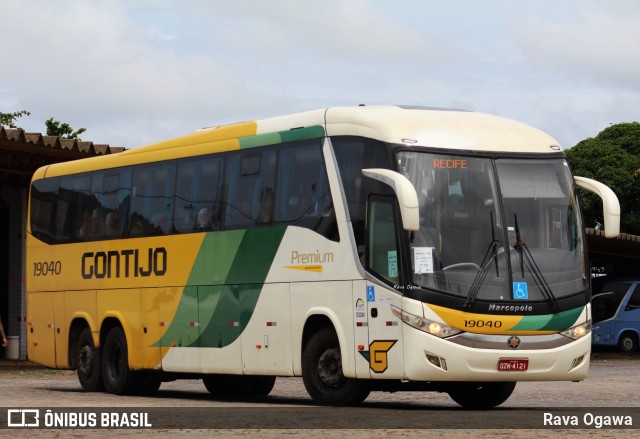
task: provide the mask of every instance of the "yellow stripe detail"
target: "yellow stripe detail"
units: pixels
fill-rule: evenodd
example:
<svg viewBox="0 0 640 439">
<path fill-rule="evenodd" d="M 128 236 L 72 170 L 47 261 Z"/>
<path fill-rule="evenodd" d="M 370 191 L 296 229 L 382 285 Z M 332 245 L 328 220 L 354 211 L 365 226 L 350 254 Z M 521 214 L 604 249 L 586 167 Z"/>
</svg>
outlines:
<svg viewBox="0 0 640 439">
<path fill-rule="evenodd" d="M 200 144 L 207 144 L 232 139 L 256 135 L 257 131 L 257 123 L 253 121 L 240 123 L 197 131 L 187 135 L 126 151 L 127 152 L 121 153 L 131 155 L 149 151 L 158 151 L 172 148 L 190 146 Z"/>
<path fill-rule="evenodd" d="M 527 330 L 513 331 L 512 328 L 516 326 L 523 318 L 523 316 L 480 314 L 466 312 L 443 307 L 431 304 L 424 304 L 429 308 L 435 312 L 447 325 L 467 332 L 486 334 L 499 334 L 520 335 L 535 334 L 539 335 L 544 334 L 550 334 L 556 331 L 535 331 Z"/>
<path fill-rule="evenodd" d="M 297 265 L 295 266 L 283 266 L 283 268 L 285 268 L 304 271 L 308 271 L 320 273 L 324 270 L 322 265 Z"/>
<path fill-rule="evenodd" d="M 241 148 L 238 138 L 256 135 L 257 127 L 257 122 L 245 122 L 232 125 L 200 131 L 165 141 L 128 150 L 120 153 L 55 164 L 48 167 L 46 173 L 46 177 L 51 177 L 116 167 L 161 161 L 191 156 L 237 150 Z M 43 177 L 41 172 L 36 175 Z"/>
</svg>

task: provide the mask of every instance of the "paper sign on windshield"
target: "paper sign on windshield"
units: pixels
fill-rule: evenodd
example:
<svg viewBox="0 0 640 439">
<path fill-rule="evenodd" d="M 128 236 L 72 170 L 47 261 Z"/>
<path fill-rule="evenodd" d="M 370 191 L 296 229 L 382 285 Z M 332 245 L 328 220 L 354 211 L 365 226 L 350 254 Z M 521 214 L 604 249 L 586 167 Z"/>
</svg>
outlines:
<svg viewBox="0 0 640 439">
<path fill-rule="evenodd" d="M 433 254 L 434 247 L 414 247 L 414 273 L 419 274 L 434 273 Z"/>
</svg>

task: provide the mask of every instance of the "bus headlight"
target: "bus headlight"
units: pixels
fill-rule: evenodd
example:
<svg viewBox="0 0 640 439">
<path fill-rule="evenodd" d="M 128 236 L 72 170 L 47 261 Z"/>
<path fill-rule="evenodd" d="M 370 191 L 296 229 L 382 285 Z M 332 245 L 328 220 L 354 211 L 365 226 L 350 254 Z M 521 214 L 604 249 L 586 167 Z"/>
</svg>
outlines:
<svg viewBox="0 0 640 439">
<path fill-rule="evenodd" d="M 590 333 L 592 327 L 592 323 L 593 322 L 589 321 L 582 324 L 575 326 L 564 331 L 560 332 L 560 334 L 566 337 L 576 340 L 581 338 Z"/>
<path fill-rule="evenodd" d="M 410 326 L 419 330 L 441 338 L 449 337 L 461 333 L 462 331 L 438 322 L 433 321 L 407 312 L 393 305 L 391 307 L 394 314 L 399 317 L 402 321 Z"/>
</svg>

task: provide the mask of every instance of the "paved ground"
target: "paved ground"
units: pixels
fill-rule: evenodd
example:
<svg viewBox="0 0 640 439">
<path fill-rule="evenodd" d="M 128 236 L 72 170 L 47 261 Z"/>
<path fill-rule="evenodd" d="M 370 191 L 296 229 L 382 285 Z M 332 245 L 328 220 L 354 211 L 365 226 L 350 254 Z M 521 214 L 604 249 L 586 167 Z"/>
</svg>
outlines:
<svg viewBox="0 0 640 439">
<path fill-rule="evenodd" d="M 473 436 L 481 438 L 539 437 L 544 438 L 573 437 L 605 437 L 625 438 L 638 437 L 639 431 L 594 429 L 584 430 L 569 430 L 550 427 L 543 429 L 479 429 L 475 430 L 445 429 L 416 429 L 411 426 L 424 416 L 455 427 L 462 416 L 467 420 L 474 416 L 486 426 L 485 420 L 495 417 L 497 423 L 507 416 L 521 416 L 540 418 L 546 409 L 553 408 L 561 414 L 564 407 L 586 407 L 596 415 L 609 414 L 612 407 L 635 407 L 634 423 L 640 423 L 640 355 L 626 356 L 606 352 L 593 354 L 589 377 L 581 383 L 519 383 L 514 393 L 498 412 L 462 412 L 446 394 L 428 393 L 373 393 L 360 408 L 347 408 L 332 412 L 313 405 L 306 393 L 301 380 L 296 378 L 279 378 L 270 397 L 256 401 L 227 401 L 212 399 L 199 380 L 181 380 L 163 384 L 157 397 L 122 397 L 101 393 L 82 393 L 74 372 L 50 370 L 21 363 L 0 362 L 0 392 L 4 407 L 101 407 L 109 409 L 116 407 L 205 407 L 212 416 L 224 413 L 238 415 L 244 413 L 254 417 L 257 424 L 275 413 L 303 424 L 305 417 L 327 412 L 329 418 L 344 426 L 345 419 L 363 427 L 362 419 L 372 419 L 382 428 L 374 429 L 238 429 L 219 431 L 183 429 L 122 430 L 28 430 L 29 438 L 124 437 L 209 437 L 213 434 L 221 434 L 225 437 L 303 437 L 307 438 L 348 437 L 353 439 L 375 437 L 417 437 L 452 438 Z M 1 437 L 25 437 L 26 429 L 0 430 Z M 407 429 L 384 428 L 387 424 L 395 427 L 399 419 L 407 421 Z M 201 417 L 203 411 L 187 411 Z"/>
</svg>

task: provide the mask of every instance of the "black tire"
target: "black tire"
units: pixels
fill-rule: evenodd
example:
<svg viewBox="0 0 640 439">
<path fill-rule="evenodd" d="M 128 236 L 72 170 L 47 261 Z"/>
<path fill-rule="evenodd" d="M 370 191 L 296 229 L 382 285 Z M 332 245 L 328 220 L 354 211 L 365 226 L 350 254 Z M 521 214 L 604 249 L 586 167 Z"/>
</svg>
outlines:
<svg viewBox="0 0 640 439">
<path fill-rule="evenodd" d="M 203 377 L 203 382 L 207 390 L 213 395 L 217 397 L 226 398 L 242 396 L 247 394 L 249 387 L 241 375 L 221 375 L 217 374 L 215 375 L 208 375 Z"/>
<path fill-rule="evenodd" d="M 638 339 L 635 333 L 629 332 L 624 332 L 620 337 L 618 343 L 618 348 L 620 352 L 627 353 L 631 353 L 636 351 L 638 347 Z"/>
<path fill-rule="evenodd" d="M 259 396 L 265 396 L 269 395 L 272 390 L 274 386 L 276 381 L 276 377 L 266 376 L 253 376 L 254 382 L 253 387 L 251 393 L 252 395 Z"/>
<path fill-rule="evenodd" d="M 150 396 L 156 394 L 162 384 L 162 380 L 160 374 L 153 372 L 137 372 L 140 382 L 139 387 L 137 390 L 137 394 L 145 396 Z"/>
<path fill-rule="evenodd" d="M 335 331 L 330 327 L 326 327 L 313 334 L 304 348 L 302 359 L 302 372 L 304 385 L 308 393 L 315 402 L 322 405 L 335 406 L 348 406 L 357 405 L 364 401 L 371 391 L 368 381 L 347 378 L 343 375 L 340 345 Z"/>
<path fill-rule="evenodd" d="M 483 383 L 462 383 L 458 384 L 448 392 L 450 397 L 457 403 L 467 409 L 491 409 L 501 404 L 507 400 L 515 388 L 517 382 L 487 382 Z"/>
<path fill-rule="evenodd" d="M 216 381 L 213 375 L 208 375 L 203 377 L 203 383 L 208 392 L 213 395 L 216 395 Z"/>
<path fill-rule="evenodd" d="M 213 395 L 217 397 L 227 398 L 249 396 L 267 396 L 273 388 L 277 377 L 265 376 L 222 375 L 215 374 L 203 377 L 203 382 L 207 390 Z"/>
<path fill-rule="evenodd" d="M 128 347 L 124 331 L 121 327 L 113 327 L 108 333 L 105 340 L 102 351 L 102 370 L 104 386 L 106 391 L 113 394 L 120 395 L 134 394 L 138 391 L 140 384 L 139 375 L 128 368 Z"/>
<path fill-rule="evenodd" d="M 101 371 L 101 365 L 100 350 L 95 348 L 93 341 L 91 330 L 87 327 L 81 333 L 78 340 L 76 351 L 76 369 L 79 380 L 83 390 L 87 392 L 98 392 L 104 390 Z"/>
</svg>

